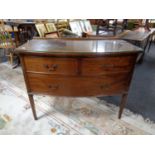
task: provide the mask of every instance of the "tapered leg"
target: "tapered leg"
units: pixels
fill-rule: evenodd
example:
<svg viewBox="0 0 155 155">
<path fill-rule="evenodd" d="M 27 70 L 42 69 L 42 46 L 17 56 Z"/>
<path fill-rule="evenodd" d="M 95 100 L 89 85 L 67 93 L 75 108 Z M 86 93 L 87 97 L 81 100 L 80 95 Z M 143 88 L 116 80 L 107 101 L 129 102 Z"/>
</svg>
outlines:
<svg viewBox="0 0 155 155">
<path fill-rule="evenodd" d="M 149 42 L 147 53 L 148 51 L 149 53 L 151 45 L 153 41 L 153 36 L 152 36 L 150 41 Z"/>
<path fill-rule="evenodd" d="M 37 117 L 35 107 L 33 96 L 34 95 L 28 95 L 31 106 L 32 111 L 34 119 L 37 120 Z"/>
<path fill-rule="evenodd" d="M 128 94 L 123 94 L 122 97 L 120 105 L 118 118 L 120 119 L 124 108 L 126 104 Z"/>
</svg>

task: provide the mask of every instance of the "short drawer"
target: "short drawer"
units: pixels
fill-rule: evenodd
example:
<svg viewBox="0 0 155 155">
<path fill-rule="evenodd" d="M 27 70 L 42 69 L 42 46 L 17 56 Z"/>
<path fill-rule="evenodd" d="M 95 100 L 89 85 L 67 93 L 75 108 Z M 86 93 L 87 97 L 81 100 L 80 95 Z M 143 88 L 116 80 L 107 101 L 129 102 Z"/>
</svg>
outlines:
<svg viewBox="0 0 155 155">
<path fill-rule="evenodd" d="M 70 58 L 61 58 L 39 57 L 28 56 L 24 56 L 24 61 L 25 67 L 27 72 L 38 72 L 43 73 L 54 74 L 71 75 L 76 75 L 77 73 L 77 63 L 76 59 Z"/>
<path fill-rule="evenodd" d="M 118 94 L 128 90 L 129 82 L 129 78 L 128 78 L 124 75 L 115 75 L 115 79 L 114 76 L 105 76 L 101 78 L 93 77 L 67 77 L 57 77 L 49 75 L 41 75 L 30 73 L 26 76 L 28 76 L 29 82 L 29 87 L 31 92 L 36 93 L 41 93 L 48 94 L 56 96 L 96 96 L 107 95 Z"/>
<path fill-rule="evenodd" d="M 82 75 L 90 75 L 92 76 L 101 75 L 114 73 L 125 72 L 129 72 L 133 69 L 136 58 L 135 56 L 124 56 L 120 57 L 111 57 L 95 58 L 85 58 L 83 59 L 81 69 Z"/>
</svg>

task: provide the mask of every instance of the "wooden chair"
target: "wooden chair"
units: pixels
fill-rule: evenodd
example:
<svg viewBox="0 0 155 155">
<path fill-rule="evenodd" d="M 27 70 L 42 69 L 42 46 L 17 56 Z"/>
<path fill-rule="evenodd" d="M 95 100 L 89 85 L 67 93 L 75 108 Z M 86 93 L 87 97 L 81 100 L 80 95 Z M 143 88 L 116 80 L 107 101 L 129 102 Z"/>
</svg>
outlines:
<svg viewBox="0 0 155 155">
<path fill-rule="evenodd" d="M 108 33 L 110 29 L 109 28 L 110 20 L 108 19 L 99 19 L 97 24 L 97 28 L 96 33 L 98 35 L 101 33 L 105 33 L 105 31 L 107 36 L 107 31 Z M 113 26 L 115 23 L 116 22 L 113 22 Z"/>
<path fill-rule="evenodd" d="M 134 23 L 137 25 L 135 26 L 136 28 L 143 27 L 147 30 L 150 31 L 150 20 L 148 19 L 140 19 L 136 21 L 138 22 Z"/>
<path fill-rule="evenodd" d="M 97 35 L 101 32 L 100 31 L 105 33 L 105 35 L 110 35 L 109 31 L 110 33 L 111 31 L 113 35 L 116 35 L 117 31 L 120 30 L 123 32 L 123 31 L 127 25 L 127 19 L 120 20 L 116 19 L 107 19 L 103 20 L 105 19 L 102 19 L 98 20 L 98 21 L 96 33 Z"/>
</svg>

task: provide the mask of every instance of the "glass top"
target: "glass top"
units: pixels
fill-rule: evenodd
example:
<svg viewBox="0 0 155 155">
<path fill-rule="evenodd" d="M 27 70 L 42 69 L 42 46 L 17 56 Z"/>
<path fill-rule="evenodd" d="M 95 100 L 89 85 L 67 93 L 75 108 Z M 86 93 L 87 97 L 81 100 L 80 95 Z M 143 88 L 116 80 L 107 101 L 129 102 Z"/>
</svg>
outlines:
<svg viewBox="0 0 155 155">
<path fill-rule="evenodd" d="M 27 52 L 46 53 L 65 53 L 63 52 L 72 53 L 95 53 L 106 53 L 111 52 L 109 53 L 122 52 L 135 52 L 142 51 L 142 49 L 125 41 L 121 40 L 72 40 L 54 39 L 35 39 L 37 40 L 33 40 L 29 41 L 16 49 L 19 53 L 22 52 Z"/>
</svg>

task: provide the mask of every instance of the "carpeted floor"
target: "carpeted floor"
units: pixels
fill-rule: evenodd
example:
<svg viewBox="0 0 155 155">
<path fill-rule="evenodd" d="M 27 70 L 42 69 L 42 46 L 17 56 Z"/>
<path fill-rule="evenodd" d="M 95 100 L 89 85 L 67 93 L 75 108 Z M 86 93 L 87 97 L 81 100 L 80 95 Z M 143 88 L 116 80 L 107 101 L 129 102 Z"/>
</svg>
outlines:
<svg viewBox="0 0 155 155">
<path fill-rule="evenodd" d="M 151 48 L 149 52 L 145 54 L 144 60 L 142 64 L 137 64 L 135 70 L 131 85 L 130 89 L 127 103 L 126 108 L 127 108 L 133 112 L 139 114 L 141 114 L 144 118 L 148 118 L 153 121 L 155 122 L 155 44 L 152 44 Z M 116 96 L 112 97 L 105 97 L 99 98 L 116 105 L 118 105 L 120 102 L 120 98 L 119 96 Z"/>
<path fill-rule="evenodd" d="M 108 103 L 102 100 L 102 101 L 96 98 L 63 98 L 48 96 L 35 96 L 35 100 L 37 111 L 39 117 L 39 121 L 34 121 L 32 115 L 29 102 L 27 96 L 23 77 L 22 72 L 20 67 L 14 70 L 7 64 L 0 64 L 0 134 L 63 134 L 65 135 L 82 134 L 86 135 L 91 134 L 110 134 L 114 135 L 141 134 L 155 134 L 155 124 L 148 120 L 144 120 L 142 116 L 134 114 L 126 108 L 120 121 L 117 117 L 118 113 L 118 107 L 114 105 Z"/>
</svg>

